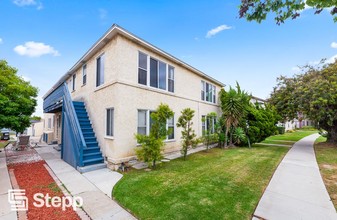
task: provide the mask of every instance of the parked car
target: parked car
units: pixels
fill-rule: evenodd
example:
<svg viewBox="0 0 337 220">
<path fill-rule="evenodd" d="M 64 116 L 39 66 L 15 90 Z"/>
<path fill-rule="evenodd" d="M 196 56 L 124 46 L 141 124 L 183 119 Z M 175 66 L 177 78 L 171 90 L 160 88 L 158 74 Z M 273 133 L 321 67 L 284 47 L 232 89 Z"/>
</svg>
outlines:
<svg viewBox="0 0 337 220">
<path fill-rule="evenodd" d="M 2 129 L 1 132 L 1 140 L 9 140 L 10 138 L 10 133 L 9 129 Z"/>
</svg>

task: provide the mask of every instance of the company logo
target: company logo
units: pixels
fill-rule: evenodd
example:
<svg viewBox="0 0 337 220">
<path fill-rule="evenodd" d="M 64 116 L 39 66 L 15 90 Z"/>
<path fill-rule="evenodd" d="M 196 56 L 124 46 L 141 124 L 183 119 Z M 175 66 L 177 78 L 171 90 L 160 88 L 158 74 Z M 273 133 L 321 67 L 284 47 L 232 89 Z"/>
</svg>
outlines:
<svg viewBox="0 0 337 220">
<path fill-rule="evenodd" d="M 25 190 L 21 189 L 12 189 L 8 190 L 8 201 L 11 207 L 11 210 L 14 211 L 27 211 L 28 209 L 28 199 L 25 195 Z"/>
<path fill-rule="evenodd" d="M 60 197 L 56 196 L 52 197 L 47 193 L 45 196 L 43 193 L 35 193 L 33 196 L 34 201 L 33 204 L 35 207 L 40 208 L 44 206 L 49 208 L 50 207 L 61 207 L 64 212 L 68 207 L 72 207 L 75 212 L 78 207 L 80 207 L 83 205 L 83 199 L 80 197 L 75 197 L 77 196 L 72 197 L 70 196 Z M 11 210 L 14 211 L 27 211 L 28 209 L 28 199 L 25 195 L 25 190 L 19 189 L 11 190 L 13 189 L 9 190 L 8 191 L 8 201 L 11 206 Z"/>
</svg>

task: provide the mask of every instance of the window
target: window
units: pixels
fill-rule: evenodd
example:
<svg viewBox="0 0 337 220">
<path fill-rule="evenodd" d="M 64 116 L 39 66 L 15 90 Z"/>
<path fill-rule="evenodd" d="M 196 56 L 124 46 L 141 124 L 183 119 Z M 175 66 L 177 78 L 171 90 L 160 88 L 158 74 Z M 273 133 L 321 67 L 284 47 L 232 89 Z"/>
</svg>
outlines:
<svg viewBox="0 0 337 220">
<path fill-rule="evenodd" d="M 75 91 L 75 81 L 76 77 L 75 73 L 72 77 L 72 91 Z"/>
<path fill-rule="evenodd" d="M 174 67 L 170 66 L 168 66 L 168 91 L 170 92 L 174 92 Z"/>
<path fill-rule="evenodd" d="M 201 81 L 201 100 L 208 101 L 206 102 L 216 103 L 216 87 L 213 85 L 203 81 Z"/>
<path fill-rule="evenodd" d="M 140 84 L 147 85 L 147 55 L 143 53 L 139 52 L 139 56 L 138 69 L 138 83 Z"/>
<path fill-rule="evenodd" d="M 205 100 L 205 82 L 203 81 L 201 81 L 201 100 Z"/>
<path fill-rule="evenodd" d="M 202 135 L 204 135 L 206 131 L 206 118 L 205 120 L 206 116 L 203 115 L 202 118 Z"/>
<path fill-rule="evenodd" d="M 51 129 L 51 118 L 48 118 L 48 129 Z"/>
<path fill-rule="evenodd" d="M 145 110 L 138 110 L 138 124 L 137 133 L 139 134 L 146 135 L 147 133 L 147 111 Z"/>
<path fill-rule="evenodd" d="M 149 135 L 153 122 L 150 115 L 154 113 L 154 111 L 146 110 L 138 110 L 138 117 L 137 134 L 148 135 Z M 170 135 L 168 135 L 167 140 L 171 140 L 174 139 L 175 136 L 174 131 L 174 117 L 173 117 L 167 120 L 166 128 L 172 131 Z"/>
<path fill-rule="evenodd" d="M 213 134 L 215 131 L 216 117 L 212 117 L 203 115 L 202 118 L 202 135 L 205 135 L 206 131 L 206 130 L 211 129 L 210 133 Z"/>
<path fill-rule="evenodd" d="M 167 128 L 169 132 L 169 134 L 167 138 L 169 140 L 175 139 L 174 138 L 174 117 L 173 117 L 169 119 L 168 118 L 167 124 Z"/>
<path fill-rule="evenodd" d="M 158 88 L 158 61 L 152 58 L 150 58 L 150 86 L 153 87 Z"/>
<path fill-rule="evenodd" d="M 87 66 L 85 63 L 82 68 L 82 84 L 85 85 L 86 84 L 87 74 Z"/>
<path fill-rule="evenodd" d="M 174 67 L 171 66 L 163 62 L 148 56 L 145 54 L 141 52 L 139 52 L 138 57 L 138 82 L 139 84 L 148 85 L 152 87 L 157 88 L 171 92 L 174 92 Z M 148 62 L 149 64 L 149 69 L 148 66 Z M 148 79 L 149 77 L 149 81 L 148 83 Z"/>
<path fill-rule="evenodd" d="M 113 128 L 114 122 L 114 110 L 113 108 L 110 108 L 106 109 L 106 136 L 113 136 L 114 130 L 114 126 Z"/>
<path fill-rule="evenodd" d="M 104 82 L 104 54 L 102 55 L 101 56 L 97 58 L 96 75 L 96 86 L 99 86 L 103 84 Z"/>
</svg>

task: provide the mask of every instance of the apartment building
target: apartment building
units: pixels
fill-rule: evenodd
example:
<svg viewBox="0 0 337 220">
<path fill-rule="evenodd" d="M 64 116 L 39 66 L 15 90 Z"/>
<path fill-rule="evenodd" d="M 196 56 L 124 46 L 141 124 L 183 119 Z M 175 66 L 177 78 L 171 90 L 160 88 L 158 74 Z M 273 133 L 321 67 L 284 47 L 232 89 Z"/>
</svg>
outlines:
<svg viewBox="0 0 337 220">
<path fill-rule="evenodd" d="M 218 98 L 218 93 L 224 84 L 138 37 L 119 26 L 114 24 L 77 62 L 44 96 L 44 112 L 54 114 L 55 125 L 59 123 L 58 140 L 61 145 L 61 154 L 63 159 L 73 166 L 83 171 L 82 167 L 95 166 L 107 163 L 111 168 L 115 167 L 123 161 L 127 161 L 135 158 L 134 149 L 138 147 L 134 134 L 149 134 L 151 123 L 150 114 L 162 103 L 168 104 L 174 112 L 174 117 L 167 121 L 167 127 L 172 129 L 173 133 L 166 138 L 165 152 L 179 150 L 181 145 L 181 129 L 176 127 L 176 123 L 182 109 L 189 108 L 195 110 L 195 116 L 193 120 L 193 125 L 197 135 L 201 136 L 208 123 L 203 122 L 202 118 L 210 112 L 220 113 Z"/>
</svg>

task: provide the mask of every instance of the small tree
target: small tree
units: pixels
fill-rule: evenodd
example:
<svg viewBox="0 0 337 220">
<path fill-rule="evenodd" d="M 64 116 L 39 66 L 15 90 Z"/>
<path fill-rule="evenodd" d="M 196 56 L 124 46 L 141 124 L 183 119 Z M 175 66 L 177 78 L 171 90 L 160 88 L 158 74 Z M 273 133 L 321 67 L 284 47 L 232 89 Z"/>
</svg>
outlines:
<svg viewBox="0 0 337 220">
<path fill-rule="evenodd" d="M 139 159 L 150 164 L 152 163 L 152 167 L 155 168 L 156 166 L 156 161 L 162 159 L 162 149 L 164 145 L 164 141 L 166 137 L 170 132 L 166 128 L 166 124 L 168 119 L 172 118 L 174 114 L 172 110 L 170 109 L 168 105 L 164 104 L 160 104 L 156 110 L 150 116 L 152 120 L 151 129 L 149 135 L 144 135 L 138 134 L 135 136 L 137 140 L 141 147 L 136 149 L 136 154 Z"/>
<path fill-rule="evenodd" d="M 214 132 L 215 129 L 213 123 L 209 123 L 207 127 L 207 129 L 205 129 L 203 136 L 203 143 L 205 144 L 206 148 L 207 152 L 208 151 L 210 143 L 214 143 L 216 134 Z M 216 113 L 214 112 L 210 112 L 212 113 L 207 114 L 205 118 L 202 120 L 206 120 L 204 122 L 206 123 L 211 120 L 212 120 L 217 117 Z"/>
<path fill-rule="evenodd" d="M 36 97 L 38 93 L 38 88 L 34 87 L 28 82 L 21 77 L 17 75 L 17 69 L 13 67 L 9 66 L 5 60 L 0 60 L 0 128 L 9 128 L 18 132 L 23 132 L 26 128 L 30 126 L 30 117 L 35 110 L 37 103 Z"/>
<path fill-rule="evenodd" d="M 185 161 L 186 159 L 187 152 L 190 147 L 194 148 L 196 147 L 198 143 L 195 132 L 192 128 L 193 123 L 192 120 L 194 116 L 194 110 L 190 109 L 191 108 L 186 108 L 181 111 L 181 115 L 178 120 L 177 125 L 177 127 L 182 127 L 183 130 L 181 131 L 182 135 L 182 146 L 181 153 L 183 154 L 184 158 Z"/>
</svg>

